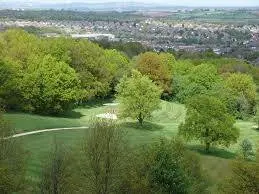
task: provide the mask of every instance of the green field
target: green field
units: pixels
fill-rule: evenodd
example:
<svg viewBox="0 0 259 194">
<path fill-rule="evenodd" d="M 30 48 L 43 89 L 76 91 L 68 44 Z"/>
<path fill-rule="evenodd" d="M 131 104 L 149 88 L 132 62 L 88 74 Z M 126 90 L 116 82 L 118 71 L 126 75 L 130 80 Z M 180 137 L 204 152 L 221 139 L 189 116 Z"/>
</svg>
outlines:
<svg viewBox="0 0 259 194">
<path fill-rule="evenodd" d="M 134 147 L 147 144 L 157 140 L 160 137 L 166 136 L 165 137 L 170 138 L 176 135 L 178 126 L 184 120 L 185 112 L 186 112 L 184 106 L 180 104 L 165 102 L 161 102 L 161 108 L 153 113 L 153 118 L 146 122 L 144 127 L 141 128 L 136 122 L 128 119 L 120 120 L 121 125 L 123 130 L 127 131 L 127 137 L 130 145 Z M 24 143 L 29 155 L 27 177 L 35 183 L 37 183 L 39 179 L 39 175 L 42 163 L 50 150 L 54 136 L 60 142 L 70 146 L 80 145 L 84 137 L 87 133 L 87 129 L 80 129 L 78 130 L 69 130 L 53 132 L 49 132 L 40 134 L 25 136 L 20 138 Z M 13 125 L 17 133 L 24 131 L 30 131 L 35 129 L 56 128 L 62 127 L 85 126 L 89 125 L 89 120 L 97 114 L 105 112 L 109 110 L 109 107 L 99 106 L 91 106 L 91 107 L 75 109 L 72 113 L 68 114 L 66 118 L 58 118 L 16 113 L 8 113 L 4 115 Z M 211 154 L 209 155 L 204 154 L 202 145 L 200 146 L 199 142 L 190 142 L 188 147 L 201 155 L 203 166 L 204 169 L 208 170 L 208 174 L 212 181 L 210 190 L 215 192 L 216 184 L 226 175 L 230 173 L 229 163 L 233 157 L 234 158 L 238 148 L 238 143 L 227 148 L 213 148 Z M 245 138 L 249 138 L 254 144 L 259 143 L 259 132 L 251 127 L 256 123 L 243 121 L 237 121 L 236 126 L 238 126 L 241 130 L 239 141 Z"/>
</svg>

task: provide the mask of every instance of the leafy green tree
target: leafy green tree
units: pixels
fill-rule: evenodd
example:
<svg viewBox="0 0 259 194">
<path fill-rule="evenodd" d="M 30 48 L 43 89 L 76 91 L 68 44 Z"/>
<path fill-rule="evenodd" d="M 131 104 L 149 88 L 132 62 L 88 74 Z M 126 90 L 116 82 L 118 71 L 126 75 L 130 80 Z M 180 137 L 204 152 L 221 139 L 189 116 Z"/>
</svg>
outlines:
<svg viewBox="0 0 259 194">
<path fill-rule="evenodd" d="M 73 105 L 78 99 L 78 87 L 79 83 L 80 83 L 74 70 L 67 65 L 66 63 L 62 62 L 58 62 L 56 59 L 49 55 L 39 59 L 36 55 L 30 60 L 30 64 L 26 71 L 22 76 L 19 84 L 19 88 L 21 92 L 22 97 L 23 109 L 27 111 L 40 113 L 45 114 L 57 114 L 62 113 L 70 109 Z"/>
<path fill-rule="evenodd" d="M 18 192 L 24 191 L 26 186 L 25 176 L 26 164 L 26 154 L 21 143 L 18 139 L 12 138 L 7 138 L 14 134 L 8 122 L 3 119 L 2 113 L 0 113 L 0 193 L 5 194 L 13 193 Z"/>
<path fill-rule="evenodd" d="M 239 101 L 238 109 L 239 112 L 243 110 L 245 105 L 246 101 L 248 102 L 250 106 L 248 109 L 249 109 L 248 114 L 252 114 L 256 111 L 254 111 L 256 96 L 256 86 L 253 81 L 253 79 L 250 75 L 238 73 L 233 73 L 235 74 L 230 74 L 229 77 L 227 77 L 225 81 L 226 87 L 228 87 L 231 91 L 237 98 L 237 100 L 240 99 L 246 99 L 244 100 Z"/>
<path fill-rule="evenodd" d="M 118 51 L 114 50 L 105 50 L 104 54 L 105 54 L 106 63 L 109 70 L 112 75 L 113 79 L 112 83 L 112 88 L 114 89 L 116 85 L 117 85 L 119 81 L 125 74 L 129 73 L 131 69 L 128 58 Z"/>
<path fill-rule="evenodd" d="M 109 64 L 106 63 L 106 59 L 105 57 L 104 50 L 97 45 L 90 42 L 86 40 L 81 40 L 72 45 L 70 50 L 71 54 L 71 62 L 70 66 L 75 69 L 76 73 L 77 73 L 80 80 L 80 87 L 82 91 L 81 94 L 83 102 L 85 102 L 90 99 L 94 97 L 104 97 L 108 95 L 111 89 L 111 84 L 113 79 L 112 74 L 109 69 Z"/>
<path fill-rule="evenodd" d="M 122 117 L 130 117 L 138 120 L 141 125 L 143 125 L 143 121 L 147 118 L 151 116 L 151 112 L 159 108 L 161 91 L 147 76 L 143 76 L 140 72 L 133 70 L 131 77 L 124 77 L 118 85 L 117 88 L 117 98 L 120 104 L 120 112 Z"/>
<path fill-rule="evenodd" d="M 200 161 L 198 156 L 188 151 L 182 143 L 182 142 L 176 139 L 172 140 L 161 139 L 160 141 L 148 146 L 139 152 L 135 157 L 130 155 L 131 159 L 129 161 L 133 162 L 127 168 L 127 172 L 125 172 L 124 189 L 127 190 L 123 192 L 134 193 L 203 193 L 206 189 L 206 183 L 204 173 L 201 167 Z"/>
<path fill-rule="evenodd" d="M 215 97 L 217 98 L 226 105 L 227 109 L 230 114 L 236 118 L 237 116 L 238 118 L 239 113 L 237 110 L 237 102 L 236 97 L 231 91 L 228 87 L 225 86 L 223 82 L 219 82 L 219 83 L 214 85 L 206 94 L 206 95 Z"/>
<path fill-rule="evenodd" d="M 213 65 L 209 64 L 203 64 L 193 67 L 189 70 L 188 67 L 184 67 L 184 65 L 180 71 L 178 67 L 178 71 L 180 75 L 174 74 L 173 89 L 174 95 L 177 101 L 184 102 L 195 95 L 204 94 L 208 93 L 211 90 L 217 85 L 220 84 L 221 80 L 220 76 L 218 75 L 217 70 Z"/>
<path fill-rule="evenodd" d="M 2 106 L 7 109 L 15 109 L 16 106 L 20 106 L 19 105 L 18 99 L 20 95 L 19 94 L 17 86 L 18 82 L 18 78 L 17 80 L 18 75 L 18 71 L 19 67 L 13 63 L 1 60 L 0 61 L 0 99 L 2 99 L 0 103 L 0 106 Z"/>
<path fill-rule="evenodd" d="M 194 67 L 194 65 L 191 60 L 178 60 L 174 63 L 173 68 L 173 74 L 174 76 L 185 75 L 189 74 Z"/>
<path fill-rule="evenodd" d="M 184 123 L 179 126 L 179 134 L 183 136 L 186 140 L 190 140 L 195 139 L 199 140 L 205 145 L 205 149 L 208 153 L 211 144 L 220 144 L 228 147 L 231 143 L 235 143 L 239 135 L 239 130 L 234 125 L 235 121 L 233 117 L 229 114 L 225 105 L 221 101 L 214 97 L 203 95 L 199 95 L 201 96 L 196 96 L 190 99 L 186 105 L 187 109 L 187 113 L 186 118 Z"/>
<path fill-rule="evenodd" d="M 22 67 L 26 67 L 27 63 L 27 61 L 31 55 L 32 53 L 36 54 L 40 53 L 39 52 L 37 41 L 37 37 L 26 32 L 22 30 L 12 29 L 6 31 L 0 35 L 0 40 L 2 43 L 3 48 L 4 48 L 2 52 L 2 57 L 9 60 L 19 63 Z"/>
<path fill-rule="evenodd" d="M 217 69 L 211 64 L 200 64 L 202 65 L 195 66 L 190 73 L 189 77 L 189 81 L 192 83 L 195 83 L 199 85 L 204 87 L 204 88 L 208 90 L 212 88 L 214 85 L 220 81 L 220 78 L 217 72 Z"/>
<path fill-rule="evenodd" d="M 58 37 L 60 38 L 56 38 L 46 39 L 38 40 L 40 44 L 40 50 L 43 56 L 44 55 L 50 55 L 54 57 L 59 61 L 62 61 L 68 64 L 71 64 L 71 47 L 72 49 L 74 44 L 75 44 L 73 39 L 72 38 L 62 37 Z"/>
</svg>

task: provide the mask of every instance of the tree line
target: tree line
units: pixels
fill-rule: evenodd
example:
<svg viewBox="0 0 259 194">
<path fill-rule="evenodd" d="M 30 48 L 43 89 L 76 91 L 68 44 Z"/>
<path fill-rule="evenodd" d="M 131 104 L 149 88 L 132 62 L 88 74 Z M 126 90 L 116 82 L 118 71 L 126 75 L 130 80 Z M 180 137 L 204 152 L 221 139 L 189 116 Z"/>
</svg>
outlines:
<svg viewBox="0 0 259 194">
<path fill-rule="evenodd" d="M 79 104 L 87 103 L 89 100 L 113 96 L 116 92 L 116 86 L 124 76 L 129 76 L 133 69 L 139 71 L 142 75 L 146 76 L 161 89 L 161 98 L 167 100 L 177 101 L 181 103 L 185 103 L 192 97 L 196 95 L 204 94 L 216 97 L 226 105 L 228 112 L 236 118 L 244 119 L 256 113 L 256 84 L 259 79 L 259 69 L 238 59 L 209 57 L 191 60 L 185 59 L 175 59 L 173 54 L 161 52 L 157 53 L 149 51 L 141 50 L 134 53 L 129 57 L 127 52 L 111 49 L 105 49 L 100 47 L 96 44 L 86 40 L 63 37 L 59 38 L 41 38 L 25 32 L 21 30 L 9 30 L 0 34 L 0 103 L 7 110 L 14 110 L 44 114 L 61 114 L 73 108 Z M 135 47 L 131 49 L 132 45 L 128 48 L 133 51 Z"/>
</svg>

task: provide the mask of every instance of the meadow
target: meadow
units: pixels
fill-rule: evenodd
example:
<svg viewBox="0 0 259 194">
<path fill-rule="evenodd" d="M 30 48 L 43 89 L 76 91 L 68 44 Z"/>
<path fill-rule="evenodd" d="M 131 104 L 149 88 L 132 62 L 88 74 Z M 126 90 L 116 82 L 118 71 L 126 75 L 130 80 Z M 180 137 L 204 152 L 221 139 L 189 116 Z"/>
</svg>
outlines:
<svg viewBox="0 0 259 194">
<path fill-rule="evenodd" d="M 122 130 L 125 130 L 129 145 L 135 148 L 139 146 L 144 146 L 157 140 L 161 137 L 171 138 L 177 136 L 178 126 L 184 119 L 186 111 L 184 105 L 175 103 L 162 101 L 159 110 L 153 112 L 151 119 L 145 122 L 144 126 L 140 127 L 138 123 L 130 119 L 123 119 L 118 121 L 121 125 Z M 237 121 L 236 126 L 240 128 L 240 136 L 238 142 L 228 148 L 218 147 L 213 147 L 210 154 L 205 154 L 204 149 L 200 143 L 194 141 L 187 144 L 190 150 L 192 150 L 200 155 L 201 157 L 203 167 L 206 171 L 211 181 L 210 191 L 214 193 L 219 182 L 232 171 L 229 166 L 231 160 L 238 154 L 239 142 L 246 138 L 252 141 L 255 147 L 259 142 L 259 131 L 253 128 L 256 122 L 248 121 Z M 25 131 L 30 131 L 42 129 L 68 127 L 87 126 L 89 125 L 89 121 L 98 114 L 108 112 L 110 108 L 99 103 L 99 104 L 78 108 L 67 114 L 62 117 L 54 117 L 20 113 L 6 113 L 5 116 L 12 124 L 17 134 Z M 29 157 L 27 171 L 27 178 L 36 184 L 38 183 L 42 165 L 52 148 L 54 138 L 61 143 L 71 147 L 76 146 L 80 146 L 84 138 L 87 134 L 87 129 L 77 129 L 73 130 L 68 130 L 53 132 L 49 132 L 21 137 L 19 138 L 24 144 Z"/>
</svg>

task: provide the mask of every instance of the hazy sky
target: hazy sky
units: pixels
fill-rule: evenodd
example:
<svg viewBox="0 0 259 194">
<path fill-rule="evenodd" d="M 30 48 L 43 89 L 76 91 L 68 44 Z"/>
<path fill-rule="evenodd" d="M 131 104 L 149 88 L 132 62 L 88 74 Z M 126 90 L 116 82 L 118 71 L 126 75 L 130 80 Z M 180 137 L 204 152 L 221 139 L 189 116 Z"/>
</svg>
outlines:
<svg viewBox="0 0 259 194">
<path fill-rule="evenodd" d="M 41 2 L 60 3 L 60 2 L 65 3 L 76 2 L 93 3 L 112 2 L 132 2 L 147 3 L 166 4 L 176 5 L 195 6 L 259 6 L 259 0 L 21 0 L 18 2 Z M 16 0 L 0 0 L 0 2 L 7 2 L 14 1 Z"/>
</svg>

